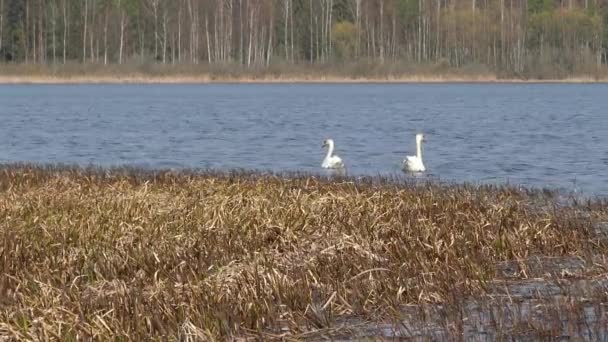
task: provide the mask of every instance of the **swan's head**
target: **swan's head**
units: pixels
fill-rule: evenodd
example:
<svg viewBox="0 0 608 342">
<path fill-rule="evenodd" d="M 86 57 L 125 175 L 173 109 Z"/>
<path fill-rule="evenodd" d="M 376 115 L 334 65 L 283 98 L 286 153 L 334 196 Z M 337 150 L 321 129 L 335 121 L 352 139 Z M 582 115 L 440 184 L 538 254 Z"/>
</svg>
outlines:
<svg viewBox="0 0 608 342">
<path fill-rule="evenodd" d="M 325 139 L 323 143 L 322 147 L 329 147 L 334 145 L 334 143 L 333 139 Z"/>
<path fill-rule="evenodd" d="M 419 133 L 416 136 L 416 142 L 418 143 L 426 141 L 426 139 L 424 135 L 425 134 Z"/>
</svg>

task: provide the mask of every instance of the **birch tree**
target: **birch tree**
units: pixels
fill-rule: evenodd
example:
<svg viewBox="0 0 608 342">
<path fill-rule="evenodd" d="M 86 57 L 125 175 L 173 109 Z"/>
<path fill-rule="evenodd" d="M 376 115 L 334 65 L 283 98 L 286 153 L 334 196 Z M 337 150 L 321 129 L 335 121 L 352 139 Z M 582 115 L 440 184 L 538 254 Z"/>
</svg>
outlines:
<svg viewBox="0 0 608 342">
<path fill-rule="evenodd" d="M 4 4 L 4 0 L 0 0 L 0 52 L 2 52 L 3 42 L 3 36 L 4 30 L 3 32 L 4 24 L 4 11 L 5 13 Z"/>
<path fill-rule="evenodd" d="M 196 0 L 0 0 L 0 59 L 20 63 L 66 63 L 74 61 L 109 64 L 122 64 L 136 56 L 140 57 L 139 62 L 146 62 L 145 56 L 153 56 L 154 63 L 234 63 L 247 66 L 271 66 L 278 55 L 283 63 L 339 63 L 344 61 L 382 63 L 436 64 L 442 67 L 460 68 L 468 66 L 481 66 L 488 69 L 512 74 L 533 73 L 539 69 L 572 73 L 578 70 L 608 70 L 606 55 L 608 51 L 608 6 L 601 0 L 461 0 Z"/>
</svg>

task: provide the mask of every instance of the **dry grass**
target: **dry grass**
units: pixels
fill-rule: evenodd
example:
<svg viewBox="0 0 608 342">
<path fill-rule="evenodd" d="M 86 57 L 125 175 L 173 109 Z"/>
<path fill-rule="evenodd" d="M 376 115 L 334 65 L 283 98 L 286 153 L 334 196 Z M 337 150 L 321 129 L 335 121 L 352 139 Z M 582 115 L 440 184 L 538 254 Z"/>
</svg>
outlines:
<svg viewBox="0 0 608 342">
<path fill-rule="evenodd" d="M 583 83 L 608 82 L 608 69 L 588 71 L 584 70 L 571 74 L 551 77 L 545 74 L 531 77 L 497 73 L 481 65 L 476 65 L 459 68 L 454 68 L 441 64 L 417 64 L 398 62 L 382 64 L 366 62 L 331 64 L 293 64 L 279 63 L 266 67 L 257 67 L 247 68 L 238 64 L 213 65 L 201 64 L 197 65 L 189 64 L 166 65 L 151 63 L 134 62 L 118 65 L 85 64 L 73 63 L 53 65 L 35 64 L 0 64 L 0 84 L 33 83 L 208 83 L 291 83 L 295 82 L 306 83 L 390 83 L 413 82 L 429 83 L 462 82 L 507 83 L 540 82 Z"/>
<path fill-rule="evenodd" d="M 606 276 L 606 263 L 597 257 L 606 254 L 608 241 L 598 236 L 593 224 L 608 217 L 608 206 L 603 201 L 564 205 L 557 204 L 553 194 L 494 186 L 416 185 L 382 179 L 326 179 L 298 174 L 287 177 L 245 173 L 165 172 L 24 166 L 4 166 L 0 171 L 0 267 L 0 338 L 72 340 L 76 339 L 127 340 L 160 339 L 213 340 L 245 335 L 260 338 L 305 338 L 313 331 L 329 331 L 342 319 L 357 317 L 371 322 L 402 318 L 402 308 L 409 304 L 457 304 L 461 298 L 485 295 L 499 276 L 498 267 L 511 260 L 524 260 L 532 256 L 556 257 L 575 256 L 591 265 L 575 276 L 584 279 Z M 517 280 L 531 276 L 522 262 Z M 606 292 L 600 294 L 599 301 L 606 302 Z"/>
</svg>

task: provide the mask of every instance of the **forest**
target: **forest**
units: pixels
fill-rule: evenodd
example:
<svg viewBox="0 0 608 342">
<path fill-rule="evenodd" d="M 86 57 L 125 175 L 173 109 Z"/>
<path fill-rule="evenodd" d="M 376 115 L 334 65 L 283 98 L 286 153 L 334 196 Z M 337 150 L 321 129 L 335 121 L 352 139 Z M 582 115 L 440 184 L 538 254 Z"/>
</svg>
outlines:
<svg viewBox="0 0 608 342">
<path fill-rule="evenodd" d="M 13 64 L 58 65 L 76 63 L 86 65 L 216 65 L 247 69 L 262 69 L 280 65 L 286 66 L 352 65 L 433 66 L 438 68 L 493 72 L 514 77 L 546 78 L 585 74 L 592 75 L 605 70 L 608 63 L 608 2 L 601 0 L 271 0 L 0 0 L 0 61 Z"/>
</svg>

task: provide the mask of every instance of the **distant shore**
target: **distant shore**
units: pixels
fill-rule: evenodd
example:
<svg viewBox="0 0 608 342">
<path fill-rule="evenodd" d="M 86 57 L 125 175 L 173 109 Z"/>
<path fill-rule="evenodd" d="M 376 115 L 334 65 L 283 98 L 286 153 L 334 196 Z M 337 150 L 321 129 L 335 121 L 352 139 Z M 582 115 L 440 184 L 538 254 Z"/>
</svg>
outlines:
<svg viewBox="0 0 608 342">
<path fill-rule="evenodd" d="M 249 68 L 239 65 L 207 65 L 203 64 L 191 65 L 135 64 L 109 65 L 71 63 L 51 65 L 39 64 L 0 64 L 0 84 L 158 84 L 162 83 L 171 84 L 248 83 L 608 83 L 608 69 L 575 72 L 571 74 L 557 73 L 542 73 L 519 76 L 498 73 L 486 68 L 455 68 L 433 65 L 387 64 L 382 65 L 359 63 L 336 65 L 329 64 L 309 65 L 302 64 L 296 65 L 281 64 L 268 67 Z"/>
<path fill-rule="evenodd" d="M 125 75 L 14 75 L 0 75 L 0 84 L 202 84 L 225 83 L 265 83 L 269 84 L 278 83 L 353 83 L 451 83 L 573 83 L 577 84 L 588 83 L 608 83 L 608 78 L 574 77 L 559 79 L 532 79 L 500 78 L 490 75 L 477 76 L 443 75 L 433 76 L 421 75 L 374 77 L 354 77 L 329 75 L 323 76 L 312 75 L 308 76 L 289 75 L 283 76 L 266 75 L 262 76 L 238 76 L 198 75 L 190 76 L 186 75 L 164 76 L 139 74 Z"/>
</svg>

